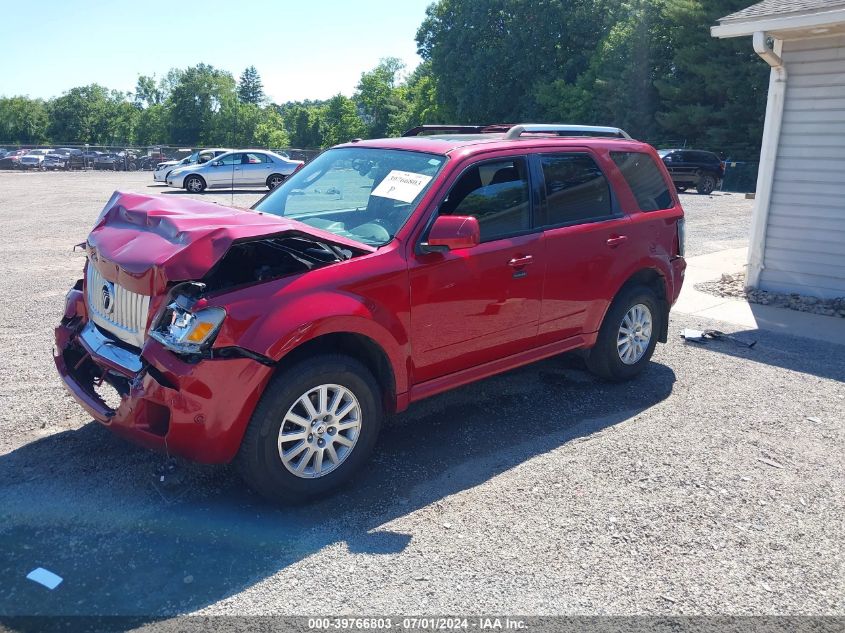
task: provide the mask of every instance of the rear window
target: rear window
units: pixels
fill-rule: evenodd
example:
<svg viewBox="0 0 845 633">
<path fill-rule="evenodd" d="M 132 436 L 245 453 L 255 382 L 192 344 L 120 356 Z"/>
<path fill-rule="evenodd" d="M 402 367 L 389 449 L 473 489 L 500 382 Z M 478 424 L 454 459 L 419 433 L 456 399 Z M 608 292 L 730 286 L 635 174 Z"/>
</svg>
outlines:
<svg viewBox="0 0 845 633">
<path fill-rule="evenodd" d="M 582 154 L 562 154 L 560 155 L 544 155 L 540 158 L 546 187 L 546 216 L 544 224 L 550 226 L 569 224 L 601 219 L 612 215 L 610 191 L 609 186 L 602 172 L 590 156 Z"/>
<path fill-rule="evenodd" d="M 643 211 L 653 211 L 671 208 L 675 205 L 666 183 L 659 169 L 650 155 L 639 152 L 611 152 L 611 158 L 617 166 L 634 194 L 639 207 Z"/>
</svg>

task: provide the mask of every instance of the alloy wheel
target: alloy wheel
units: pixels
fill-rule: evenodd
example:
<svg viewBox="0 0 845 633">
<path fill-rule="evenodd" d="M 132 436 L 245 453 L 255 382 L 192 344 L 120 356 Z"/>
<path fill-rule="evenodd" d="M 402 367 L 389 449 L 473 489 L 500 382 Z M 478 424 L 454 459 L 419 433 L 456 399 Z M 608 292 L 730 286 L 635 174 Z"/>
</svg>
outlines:
<svg viewBox="0 0 845 633">
<path fill-rule="evenodd" d="M 289 409 L 285 415 L 279 431 L 278 448 L 280 458 L 286 469 L 297 477 L 306 478 L 316 478 L 324 476 L 334 470 L 348 458 L 357 443 L 361 429 L 361 407 L 355 395 L 348 388 L 335 384 L 324 384 L 313 388 L 300 396 Z"/>
<path fill-rule="evenodd" d="M 635 365 L 645 354 L 651 341 L 653 321 L 650 309 L 645 304 L 636 304 L 628 310 L 621 322 L 617 337 L 617 351 L 622 362 L 627 365 Z"/>
</svg>

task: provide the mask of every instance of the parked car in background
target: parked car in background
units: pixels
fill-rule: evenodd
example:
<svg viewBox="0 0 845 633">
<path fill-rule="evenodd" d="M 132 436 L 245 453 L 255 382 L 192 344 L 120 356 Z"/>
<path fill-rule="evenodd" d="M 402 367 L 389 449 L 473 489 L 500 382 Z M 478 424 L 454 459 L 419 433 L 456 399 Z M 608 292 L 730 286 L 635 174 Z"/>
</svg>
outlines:
<svg viewBox="0 0 845 633">
<path fill-rule="evenodd" d="M 51 170 L 59 169 L 64 170 L 70 169 L 71 156 L 82 156 L 82 150 L 70 148 L 59 148 L 45 156 L 43 165 L 44 169 Z"/>
<path fill-rule="evenodd" d="M 76 154 L 72 154 L 69 163 L 69 169 L 75 170 L 93 168 L 95 162 L 97 158 L 103 155 L 103 152 L 91 150 Z"/>
<path fill-rule="evenodd" d="M 138 158 L 137 163 L 138 169 L 142 171 L 152 171 L 156 169 L 157 165 L 161 163 L 164 158 L 163 156 L 156 154 L 158 155 L 145 155 Z"/>
<path fill-rule="evenodd" d="M 22 156 L 17 166 L 22 169 L 42 169 L 46 155 L 54 151 L 51 149 L 34 149 Z"/>
<path fill-rule="evenodd" d="M 157 165 L 153 175 L 154 181 L 166 184 L 167 178 L 171 171 L 177 168 L 197 164 L 203 164 L 218 156 L 234 150 L 230 148 L 206 148 L 193 153 L 179 160 L 164 161 Z"/>
<path fill-rule="evenodd" d="M 23 149 L 19 150 L 12 150 L 8 152 L 2 157 L 0 159 L 0 169 L 6 170 L 19 168 L 19 162 L 21 158 L 27 154 L 30 150 Z"/>
<path fill-rule="evenodd" d="M 201 192 L 208 188 L 221 188 L 265 186 L 272 190 L 303 166 L 304 162 L 287 159 L 275 153 L 265 150 L 237 150 L 222 154 L 210 161 L 188 166 L 182 166 L 170 172 L 167 178 L 168 186 L 185 189 L 195 193 Z"/>
<path fill-rule="evenodd" d="M 699 193 L 708 195 L 719 187 L 724 176 L 724 164 L 716 154 L 708 151 L 681 149 L 662 149 L 657 152 L 666 166 L 678 191 L 682 192 L 694 186 Z"/>
<path fill-rule="evenodd" d="M 606 380 L 631 379 L 647 368 L 657 342 L 667 342 L 670 309 L 679 296 L 684 277 L 684 213 L 666 169 L 651 146 L 622 137 L 588 136 L 583 127 L 571 138 L 568 127 L 523 125 L 495 134 L 478 125 L 477 132 L 359 141 L 327 150 L 261 199 L 250 212 L 180 196 L 157 196 L 116 192 L 104 207 L 87 239 L 85 273 L 67 293 L 64 312 L 55 333 L 54 362 L 71 395 L 98 421 L 138 444 L 205 463 L 234 463 L 247 482 L 264 496 L 284 502 L 324 497 L 361 469 L 376 443 L 382 420 L 425 398 L 550 356 L 581 349 L 589 369 Z M 269 172 L 281 174 L 279 156 L 255 150 L 238 150 L 200 166 L 182 168 L 179 182 L 228 180 L 233 168 L 271 164 Z M 535 426 L 528 414 L 523 427 L 510 429 L 515 439 Z M 114 399 L 104 400 L 100 390 L 107 387 Z M 631 388 L 649 388 L 647 380 Z"/>
<path fill-rule="evenodd" d="M 137 156 L 130 152 L 124 151 L 116 152 L 102 154 L 95 159 L 93 166 L 95 170 L 128 171 L 135 171 L 138 169 L 137 160 Z"/>
</svg>

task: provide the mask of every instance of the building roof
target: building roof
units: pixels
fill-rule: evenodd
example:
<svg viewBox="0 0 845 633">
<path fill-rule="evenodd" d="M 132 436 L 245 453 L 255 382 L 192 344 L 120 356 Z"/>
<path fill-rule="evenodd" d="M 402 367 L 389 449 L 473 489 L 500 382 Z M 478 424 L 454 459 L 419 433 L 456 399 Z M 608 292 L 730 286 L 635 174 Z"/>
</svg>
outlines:
<svg viewBox="0 0 845 633">
<path fill-rule="evenodd" d="M 764 0 L 744 9 L 719 19 L 719 22 L 746 20 L 765 17 L 781 16 L 789 14 L 829 10 L 836 7 L 845 7 L 845 0 Z"/>
<path fill-rule="evenodd" d="M 746 36 L 758 31 L 764 31 L 774 36 L 786 39 L 845 33 L 845 0 L 763 0 L 750 7 L 718 19 L 719 24 L 711 28 L 711 34 L 715 37 L 731 37 Z"/>
</svg>

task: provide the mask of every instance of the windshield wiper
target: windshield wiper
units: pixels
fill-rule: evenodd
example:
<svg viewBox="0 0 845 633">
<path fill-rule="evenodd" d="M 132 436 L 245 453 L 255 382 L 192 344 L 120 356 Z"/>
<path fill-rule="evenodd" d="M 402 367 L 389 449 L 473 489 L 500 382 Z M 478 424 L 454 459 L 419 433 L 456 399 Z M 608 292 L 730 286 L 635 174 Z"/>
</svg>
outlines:
<svg viewBox="0 0 845 633">
<path fill-rule="evenodd" d="M 326 243 L 318 243 L 322 246 L 331 252 L 343 261 L 350 259 L 352 256 L 352 252 L 342 249 L 339 247 L 332 244 Z"/>
</svg>

